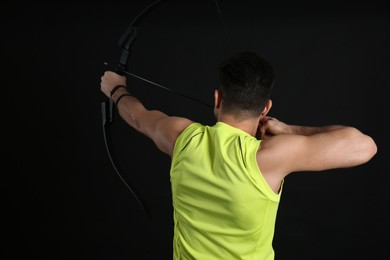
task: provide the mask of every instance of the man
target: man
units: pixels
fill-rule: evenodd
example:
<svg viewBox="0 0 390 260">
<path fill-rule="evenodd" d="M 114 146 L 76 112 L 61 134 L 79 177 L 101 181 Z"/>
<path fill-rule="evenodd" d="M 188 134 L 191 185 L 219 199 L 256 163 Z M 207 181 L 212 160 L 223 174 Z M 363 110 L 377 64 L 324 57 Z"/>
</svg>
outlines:
<svg viewBox="0 0 390 260">
<path fill-rule="evenodd" d="M 151 139 L 161 151 L 169 155 L 172 159 L 170 174 L 174 212 L 174 259 L 252 259 L 267 260 L 274 259 L 274 251 L 272 245 L 276 217 L 284 179 L 290 173 L 306 171 L 320 171 L 330 169 L 352 167 L 368 162 L 376 153 L 377 147 L 372 139 L 355 128 L 339 125 L 316 127 L 289 125 L 267 115 L 272 105 L 270 96 L 274 80 L 274 74 L 271 65 L 263 58 L 252 52 L 242 52 L 233 56 L 219 66 L 220 86 L 214 93 L 214 112 L 217 122 L 212 126 L 203 125 L 185 118 L 169 116 L 159 111 L 146 109 L 138 99 L 130 95 L 126 87 L 126 78 L 109 71 L 105 72 L 101 79 L 101 91 L 116 103 L 120 115 L 130 126 Z"/>
</svg>

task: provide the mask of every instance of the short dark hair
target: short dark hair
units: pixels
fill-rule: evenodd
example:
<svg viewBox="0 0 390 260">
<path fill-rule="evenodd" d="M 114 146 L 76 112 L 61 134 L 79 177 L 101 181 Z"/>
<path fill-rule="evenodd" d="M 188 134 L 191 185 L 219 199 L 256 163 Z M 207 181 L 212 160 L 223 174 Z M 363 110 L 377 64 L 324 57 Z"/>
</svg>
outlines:
<svg viewBox="0 0 390 260">
<path fill-rule="evenodd" d="M 236 115 L 240 115 L 244 112 L 251 116 L 258 116 L 263 110 L 267 101 L 270 97 L 274 81 L 274 72 L 270 63 L 266 60 L 255 53 L 249 51 L 245 51 L 236 54 L 220 64 L 218 68 L 219 70 L 220 89 L 222 93 L 223 107 L 222 105 L 223 112 Z"/>
</svg>

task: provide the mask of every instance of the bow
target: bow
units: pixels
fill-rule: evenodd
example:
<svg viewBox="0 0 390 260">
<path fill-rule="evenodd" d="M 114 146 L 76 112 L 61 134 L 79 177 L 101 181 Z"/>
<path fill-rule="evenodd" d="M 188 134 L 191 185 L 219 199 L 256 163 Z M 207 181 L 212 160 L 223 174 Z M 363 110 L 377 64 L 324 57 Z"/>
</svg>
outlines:
<svg viewBox="0 0 390 260">
<path fill-rule="evenodd" d="M 169 88 L 134 74 L 127 71 L 129 57 L 131 53 L 131 48 L 137 36 L 138 26 L 142 19 L 155 7 L 164 0 L 156 0 L 141 11 L 133 20 L 119 39 L 119 47 L 122 48 L 122 52 L 120 56 L 119 62 L 116 67 L 111 66 L 107 63 L 104 64 L 109 67 L 121 76 L 128 75 L 137 78 L 140 80 L 147 82 L 151 85 L 165 90 L 172 93 L 186 98 L 212 108 L 213 106 L 200 100 Z M 123 178 L 118 168 L 118 163 L 111 148 L 112 144 L 109 126 L 110 126 L 113 121 L 113 117 L 114 105 L 112 99 L 108 99 L 101 104 L 102 119 L 103 127 L 103 135 L 107 152 L 114 170 L 141 207 L 148 217 L 150 217 L 150 212 L 148 207 L 137 189 Z M 226 27 L 223 21 L 217 0 L 215 2 L 221 21 L 226 33 L 227 33 Z"/>
<path fill-rule="evenodd" d="M 114 105 L 112 99 L 109 99 L 101 104 L 102 116 L 103 130 L 103 134 L 105 142 L 106 149 L 112 165 L 115 171 L 121 180 L 136 200 L 148 217 L 150 217 L 149 209 L 144 200 L 141 196 L 138 190 L 130 183 L 125 181 L 120 172 L 118 168 L 118 163 L 115 157 L 111 148 L 112 144 L 109 125 L 113 122 L 113 117 Z M 131 48 L 137 36 L 138 25 L 141 21 L 148 13 L 153 8 L 163 0 L 157 0 L 142 10 L 133 20 L 129 25 L 126 30 L 122 35 L 119 40 L 119 45 L 122 50 L 119 61 L 117 67 L 113 68 L 115 72 L 123 76 L 123 75 L 128 74 L 126 71 L 128 64 L 129 57 L 131 53 Z"/>
</svg>

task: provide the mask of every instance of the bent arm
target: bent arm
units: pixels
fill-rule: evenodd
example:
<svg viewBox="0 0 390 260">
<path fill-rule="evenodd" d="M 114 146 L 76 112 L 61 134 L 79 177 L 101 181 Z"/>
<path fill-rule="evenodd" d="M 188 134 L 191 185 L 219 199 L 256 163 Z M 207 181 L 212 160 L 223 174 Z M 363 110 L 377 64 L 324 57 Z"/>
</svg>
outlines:
<svg viewBox="0 0 390 260">
<path fill-rule="evenodd" d="M 292 172 L 303 171 L 320 171 L 329 169 L 353 167 L 367 162 L 376 154 L 377 150 L 376 144 L 370 136 L 364 134 L 356 128 L 348 126 L 335 125 L 320 127 L 308 127 L 304 126 L 288 125 L 276 120 L 272 122 L 270 121 L 265 123 L 266 126 L 261 130 L 265 133 L 268 128 L 269 136 L 262 142 L 263 156 L 259 152 L 262 161 L 270 160 L 271 163 L 266 163 L 271 169 L 284 175 L 284 176 Z"/>
</svg>

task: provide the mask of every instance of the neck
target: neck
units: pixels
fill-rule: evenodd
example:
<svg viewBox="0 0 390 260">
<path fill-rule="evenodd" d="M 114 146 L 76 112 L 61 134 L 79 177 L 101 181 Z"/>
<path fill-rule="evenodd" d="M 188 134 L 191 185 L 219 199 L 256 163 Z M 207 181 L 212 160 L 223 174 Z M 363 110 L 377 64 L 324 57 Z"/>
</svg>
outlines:
<svg viewBox="0 0 390 260">
<path fill-rule="evenodd" d="M 223 114 L 218 117 L 218 121 L 223 122 L 232 126 L 240 129 L 255 137 L 256 137 L 257 132 L 260 118 L 258 117 L 243 119 L 244 120 L 238 119 L 231 115 Z"/>
</svg>

